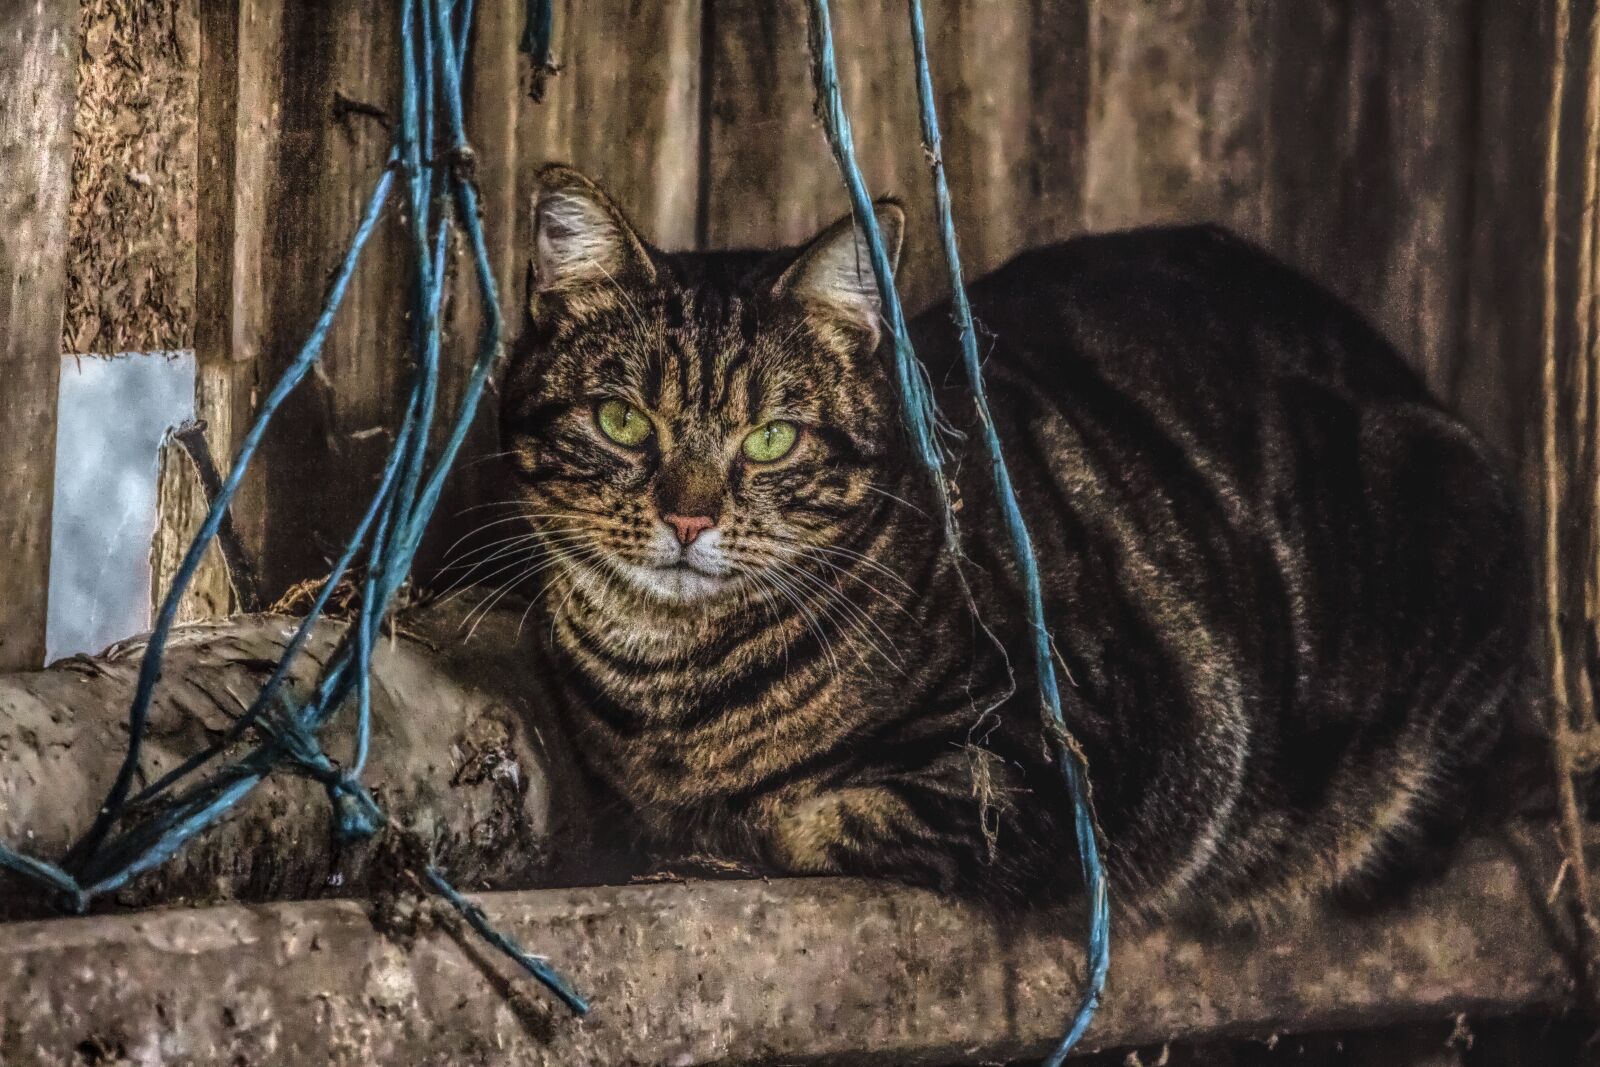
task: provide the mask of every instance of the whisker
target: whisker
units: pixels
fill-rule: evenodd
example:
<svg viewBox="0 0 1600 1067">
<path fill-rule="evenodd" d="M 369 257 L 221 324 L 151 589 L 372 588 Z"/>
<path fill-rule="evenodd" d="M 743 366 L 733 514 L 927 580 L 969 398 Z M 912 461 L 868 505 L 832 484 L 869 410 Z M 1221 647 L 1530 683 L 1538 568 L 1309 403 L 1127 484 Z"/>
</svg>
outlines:
<svg viewBox="0 0 1600 1067">
<path fill-rule="evenodd" d="M 540 538 L 549 539 L 578 535 L 586 535 L 592 531 L 584 527 L 576 526 L 569 528 L 547 529 L 531 529 L 480 545 L 475 545 L 458 556 L 448 556 L 443 570 L 455 569 L 465 565 L 466 561 L 500 546 L 515 542 L 524 542 Z"/>
<path fill-rule="evenodd" d="M 832 665 L 833 674 L 837 679 L 841 673 L 839 662 L 832 643 L 827 637 L 826 629 L 807 604 L 803 591 L 778 570 L 768 570 L 767 576 L 795 607 L 805 616 L 808 626 L 817 637 Z"/>
<path fill-rule="evenodd" d="M 904 672 L 898 658 L 898 649 L 883 627 L 868 613 L 839 590 L 815 575 L 791 563 L 779 561 L 778 565 L 809 583 L 825 598 L 824 605 L 838 605 L 830 616 L 838 619 L 848 631 L 855 633 L 883 658 L 893 669 Z M 892 658 L 866 631 L 867 625 L 876 631 L 896 654 Z"/>
<path fill-rule="evenodd" d="M 463 621 L 464 626 L 475 611 L 479 614 L 478 620 L 468 632 L 466 640 L 470 640 L 478 625 L 482 623 L 494 606 L 514 588 L 545 570 L 562 562 L 569 557 L 568 551 L 564 549 L 536 565 L 528 567 L 500 586 L 492 596 L 488 597 L 471 611 Z"/>
<path fill-rule="evenodd" d="M 765 583 L 763 575 L 757 571 L 749 571 L 744 575 L 752 585 L 760 589 L 765 595 L 760 598 L 760 604 L 772 621 L 772 625 L 781 632 L 785 664 L 783 677 L 786 681 L 790 672 L 790 652 L 792 641 L 784 626 L 784 620 L 772 602 L 770 594 L 774 591 Z M 743 600 L 748 604 L 752 598 L 747 594 L 743 594 Z"/>
<path fill-rule="evenodd" d="M 519 513 L 514 515 L 494 520 L 479 526 L 460 537 L 444 550 L 446 557 L 464 542 L 494 527 L 511 522 L 526 521 L 527 515 Z"/>
<path fill-rule="evenodd" d="M 555 545 L 576 541 L 583 541 L 590 535 L 585 531 L 569 531 L 557 536 L 550 534 L 532 533 L 517 537 L 507 537 L 506 542 L 497 542 L 503 546 L 479 560 L 460 562 L 440 569 L 440 574 L 466 568 L 466 573 L 456 579 L 456 583 L 471 581 L 475 570 L 514 553 L 522 552 L 524 545 L 532 545 L 525 551 L 534 555 Z M 494 545 L 486 545 L 484 552 L 493 549 Z"/>
<path fill-rule="evenodd" d="M 500 567 L 471 584 L 465 584 L 472 576 L 471 572 L 461 578 L 445 593 L 440 595 L 438 603 L 446 603 L 470 589 L 483 585 L 509 570 L 522 565 L 537 561 L 554 554 L 562 548 L 567 546 L 566 542 L 552 545 L 537 546 L 524 555 Z"/>
<path fill-rule="evenodd" d="M 793 546 L 768 538 L 760 538 L 751 540 L 752 547 L 764 550 L 771 555 L 777 556 L 785 552 L 818 553 L 837 556 L 852 563 L 858 563 L 881 574 L 899 585 L 909 593 L 915 592 L 904 578 L 873 558 L 858 551 L 837 546 L 817 545 L 807 545 Z"/>
<path fill-rule="evenodd" d="M 597 554 L 595 546 L 582 546 L 582 551 L 571 552 L 541 568 L 541 571 L 560 563 L 578 563 Z M 522 628 L 534 606 L 542 602 L 556 578 L 552 577 L 530 601 L 518 623 L 517 634 L 520 638 Z M 555 612 L 552 612 L 552 629 L 555 622 Z"/>
<path fill-rule="evenodd" d="M 843 578 L 848 578 L 856 582 L 868 591 L 909 617 L 910 613 L 904 605 L 896 599 L 847 568 L 831 562 L 825 559 L 802 554 L 802 558 L 829 568 L 834 573 Z"/>
<path fill-rule="evenodd" d="M 864 487 L 869 491 L 877 493 L 914 511 L 925 518 L 929 517 L 927 512 L 922 508 L 904 498 L 868 482 Z"/>
</svg>

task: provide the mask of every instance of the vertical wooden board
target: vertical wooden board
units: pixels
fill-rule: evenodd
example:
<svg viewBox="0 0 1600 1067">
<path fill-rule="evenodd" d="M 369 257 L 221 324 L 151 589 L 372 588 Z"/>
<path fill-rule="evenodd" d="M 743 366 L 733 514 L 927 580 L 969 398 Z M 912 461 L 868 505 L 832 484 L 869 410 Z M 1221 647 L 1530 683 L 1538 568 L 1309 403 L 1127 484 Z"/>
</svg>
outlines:
<svg viewBox="0 0 1600 1067">
<path fill-rule="evenodd" d="M 927 4 L 930 59 L 944 137 L 944 154 L 966 274 L 973 279 L 997 267 L 1023 248 L 1066 238 L 1083 230 L 1082 199 L 1089 66 L 1087 56 L 1089 24 L 1085 6 L 1076 0 L 1041 0 L 1005 5 L 969 0 Z M 913 161 L 911 229 L 917 236 L 908 261 L 907 284 L 913 307 L 942 296 L 949 289 L 938 246 L 928 175 L 913 125 L 899 131 L 898 151 Z M 893 61 L 909 64 L 909 51 Z"/>
<path fill-rule="evenodd" d="M 525 193 L 531 198 L 534 172 L 546 162 L 566 161 L 596 178 L 625 205 L 634 221 L 665 247 L 685 247 L 693 243 L 699 183 L 702 0 L 602 0 L 583 4 L 557 5 L 552 51 L 562 71 L 549 81 L 543 102 L 522 98 L 518 143 L 524 166 Z M 524 227 L 530 223 L 526 198 L 519 212 Z"/>
<path fill-rule="evenodd" d="M 849 208 L 814 109 L 807 45 L 807 5 L 804 0 L 785 0 L 770 4 L 742 4 L 711 0 L 707 151 L 704 235 L 708 247 L 769 247 L 798 242 Z M 872 114 L 893 107 L 897 101 L 882 93 L 869 100 L 860 75 L 863 55 L 887 66 L 889 54 L 903 39 L 880 40 L 872 34 L 874 16 L 881 25 L 889 5 L 846 2 L 832 5 L 842 88 L 856 131 L 856 148 L 868 188 L 876 195 L 902 191 L 895 170 L 893 147 L 872 134 Z M 902 120 L 915 115 L 901 106 Z"/>
<path fill-rule="evenodd" d="M 1372 318 L 1447 400 L 1461 355 L 1460 316 L 1470 200 L 1473 12 L 1469 0 L 1443 0 L 1437 3 L 1329 0 L 1293 6 L 1272 5 L 1269 30 L 1270 82 L 1262 102 L 1269 131 L 1264 220 L 1258 236 L 1292 262 L 1318 277 Z"/>
<path fill-rule="evenodd" d="M 706 191 L 702 229 L 707 247 L 778 247 L 802 242 L 851 208 L 837 167 L 816 114 L 808 39 L 808 4 L 803 0 L 764 4 L 711 2 Z M 902 5 L 847 0 L 831 5 L 836 58 L 858 160 L 868 188 L 874 196 L 894 195 L 906 203 L 909 221 L 898 275 L 902 297 L 914 308 L 931 292 L 932 254 L 937 245 L 931 225 L 907 26 Z M 935 13 L 930 28 L 930 52 L 938 46 L 941 22 Z"/>
<path fill-rule="evenodd" d="M 110 0 L 83 0 L 80 15 L 80 45 L 69 234 L 68 294 L 62 344 L 64 352 L 95 353 L 183 349 L 192 345 L 195 285 L 197 79 L 199 60 L 198 0 L 145 0 L 136 4 Z"/>
<path fill-rule="evenodd" d="M 44 651 L 57 392 L 65 288 L 73 113 L 77 63 L 77 0 L 6 0 L 0 7 L 0 183 L 0 453 L 0 543 L 7 547 L 0 576 L 0 668 L 15 669 L 41 665 Z"/>
<path fill-rule="evenodd" d="M 217 211 L 202 231 L 200 278 L 203 283 L 197 332 L 203 379 L 230 396 L 213 404 L 227 413 L 233 442 L 212 441 L 219 455 L 227 455 L 256 415 L 257 406 L 299 350 L 324 303 L 330 278 L 347 249 L 386 158 L 398 91 L 398 15 L 375 13 L 357 2 L 324 3 L 307 0 L 240 0 L 204 11 L 201 151 L 206 178 L 216 180 L 203 205 Z M 259 563 L 263 596 L 269 601 L 299 580 L 321 575 L 355 524 L 376 481 L 408 383 L 409 233 L 393 211 L 372 238 L 317 368 L 278 412 L 238 502 L 240 532 Z M 350 104 L 377 108 L 377 117 Z"/>
<path fill-rule="evenodd" d="M 184 557 L 208 513 L 211 504 L 192 459 L 175 436 L 169 435 L 161 451 L 157 493 L 157 526 L 150 545 L 152 619 L 165 601 Z M 221 618 L 240 610 L 260 610 L 240 605 L 218 540 L 213 540 L 181 599 L 177 619 L 182 622 Z M 231 382 L 225 365 L 199 363 L 197 358 L 194 414 L 219 472 L 225 476 L 227 456 L 218 448 L 231 442 Z"/>
<path fill-rule="evenodd" d="M 944 153 L 968 275 L 980 275 L 1026 245 L 1066 236 L 1079 228 L 1078 193 L 1083 170 L 1082 116 L 1087 68 L 1081 59 L 1087 27 L 1082 4 L 1053 0 L 1000 4 L 978 0 L 951 0 L 926 5 L 930 59 L 945 140 Z M 807 5 L 801 0 L 755 5 L 724 2 L 715 4 L 710 22 L 710 73 L 704 242 L 711 247 L 778 246 L 802 240 L 849 209 L 840 176 L 815 113 L 807 38 Z M 902 294 L 914 309 L 946 292 L 920 127 L 905 5 L 853 0 L 832 5 L 836 52 L 859 162 L 873 195 L 897 195 L 907 204 L 909 224 L 899 277 Z"/>
<path fill-rule="evenodd" d="M 1087 137 L 1083 213 L 1089 229 L 1105 230 L 1157 223 L 1216 221 L 1254 235 L 1261 230 L 1261 189 L 1264 178 L 1265 7 L 1252 0 L 1096 0 L 1090 5 Z"/>
<path fill-rule="evenodd" d="M 200 4 L 200 74 L 198 92 L 198 167 L 195 328 L 198 391 L 197 412 L 207 423 L 207 438 L 221 468 L 229 468 L 238 442 L 252 421 L 264 382 L 261 362 L 273 292 L 260 273 L 270 207 L 276 209 L 273 193 L 282 122 L 283 0 L 208 0 Z M 235 499 L 234 518 L 253 558 L 259 560 L 264 551 L 265 493 L 269 479 L 258 473 L 246 478 Z"/>
<path fill-rule="evenodd" d="M 1470 422 L 1518 466 L 1530 501 L 1537 498 L 1542 281 L 1543 239 L 1540 224 L 1551 66 L 1554 50 L 1550 0 L 1511 0 L 1476 7 L 1476 119 L 1469 147 L 1472 153 L 1471 226 L 1464 255 L 1465 271 L 1462 346 L 1448 393 Z"/>
</svg>

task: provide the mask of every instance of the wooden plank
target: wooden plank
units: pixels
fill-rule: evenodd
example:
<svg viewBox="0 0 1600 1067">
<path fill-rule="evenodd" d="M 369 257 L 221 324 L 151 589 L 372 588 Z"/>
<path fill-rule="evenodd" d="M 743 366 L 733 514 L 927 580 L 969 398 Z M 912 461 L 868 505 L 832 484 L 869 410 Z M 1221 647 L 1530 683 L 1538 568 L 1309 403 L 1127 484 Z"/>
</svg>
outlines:
<svg viewBox="0 0 1600 1067">
<path fill-rule="evenodd" d="M 552 50 L 563 71 L 549 81 L 544 102 L 534 102 L 524 94 L 519 111 L 516 150 L 520 163 L 521 201 L 516 210 L 523 268 L 532 237 L 528 206 L 536 170 L 546 162 L 565 161 L 592 175 L 612 192 L 636 223 L 666 247 L 688 247 L 694 240 L 698 183 L 702 0 L 680 0 L 665 4 L 648 0 L 604 0 L 580 5 L 557 5 Z"/>
<path fill-rule="evenodd" d="M 57 388 L 65 294 L 78 6 L 76 0 L 7 0 L 0 10 L 0 199 L 0 373 L 5 381 L 0 395 L 0 500 L 0 544 L 6 545 L 6 562 L 0 572 L 0 666 L 33 666 L 42 662 L 44 651 Z"/>
<path fill-rule="evenodd" d="M 1220 221 L 1265 244 L 1350 300 L 1394 340 L 1437 390 L 1448 395 L 1462 359 L 1461 322 L 1470 200 L 1472 6 L 1464 0 L 1435 4 L 1334 1 L 1265 6 L 1250 0 L 1163 0 L 1157 4 L 1106 0 L 1094 5 L 1089 48 L 1090 96 L 1084 215 L 1093 230 L 1169 222 Z"/>
<path fill-rule="evenodd" d="M 155 617 L 169 594 L 177 572 L 209 510 L 209 500 L 199 478 L 191 454 L 175 435 L 169 435 L 161 447 L 157 488 L 157 525 L 150 544 L 151 594 L 151 618 Z M 239 607 L 220 542 L 213 540 L 187 588 L 178 608 L 177 621 L 185 623 L 227 617 Z M 210 440 L 216 435 L 207 424 L 186 430 Z"/>
<path fill-rule="evenodd" d="M 263 83 L 277 89 L 266 110 L 238 109 L 241 119 L 266 117 L 275 153 L 268 159 L 259 194 L 261 228 L 235 233 L 235 286 L 260 289 L 259 331 L 248 342 L 259 354 L 250 364 L 252 390 L 262 396 L 298 352 L 325 300 L 328 280 L 348 248 L 372 188 L 386 162 L 390 141 L 389 122 L 341 105 L 343 99 L 398 115 L 398 15 L 392 10 L 375 16 L 370 5 L 354 0 L 283 0 L 277 38 L 258 37 L 271 68 Z M 280 410 L 259 454 L 259 541 L 252 547 L 259 557 L 263 596 L 269 602 L 299 580 L 324 575 L 375 489 L 409 385 L 410 234 L 393 211 L 373 234 L 316 370 Z M 255 75 L 241 60 L 241 82 Z"/>
<path fill-rule="evenodd" d="M 74 137 L 67 303 L 62 345 L 65 352 L 94 353 L 184 349 L 193 343 L 197 175 L 196 141 L 199 46 L 198 0 L 83 0 L 80 13 L 80 51 Z"/>
<path fill-rule="evenodd" d="M 261 367 L 272 290 L 261 283 L 260 272 L 275 172 L 281 137 L 283 0 L 219 0 L 200 4 L 200 62 L 198 152 L 199 175 L 194 346 L 197 360 L 196 416 L 206 423 L 210 447 L 224 471 L 231 465 L 234 449 L 251 422 L 263 387 L 271 387 Z M 252 476 L 242 484 L 233 513 L 251 557 L 260 560 L 264 536 L 265 478 Z M 188 530 L 184 515 L 199 509 L 191 486 L 188 496 L 169 505 L 165 530 Z M 211 568 L 198 584 L 215 589 L 217 572 Z M 203 612 L 198 600 L 190 606 Z"/>
<path fill-rule="evenodd" d="M 0 1057 L 48 1065 L 73 1063 L 76 1050 L 99 1040 L 160 1050 L 166 1064 L 465 1063 L 696 1065 L 1034 1062 L 1055 1039 L 1082 978 L 1082 951 L 1061 931 L 1077 928 L 1070 917 L 1050 911 L 1013 925 L 932 894 L 879 883 L 829 879 L 780 879 L 491 893 L 480 898 L 492 921 L 562 970 L 594 1002 L 591 1016 L 575 1021 L 481 944 L 433 921 L 407 923 L 403 938 L 375 933 L 371 903 L 335 901 L 169 911 L 0 926 L 0 1001 L 11 1013 L 0 1033 Z M 1554 859 L 1541 853 L 1532 871 L 1510 853 L 1480 843 L 1409 905 L 1359 917 L 1319 912 L 1261 934 L 1166 927 L 1122 930 L 1104 1004 L 1086 1040 L 1088 1049 L 1347 1029 L 1558 1008 L 1572 1000 L 1571 974 L 1541 901 Z"/>
<path fill-rule="evenodd" d="M 1267 59 L 1263 10 L 1250 0 L 1098 0 L 1092 5 L 1087 61 L 1090 71 L 1084 216 L 1089 229 L 1105 230 L 1157 223 L 1217 221 L 1252 235 L 1260 231 L 1260 192 L 1264 176 L 1262 103 Z"/>
<path fill-rule="evenodd" d="M 1555 51 L 1550 0 L 1518 0 L 1476 6 L 1476 111 L 1472 138 L 1471 230 L 1465 255 L 1466 271 L 1461 356 L 1448 393 L 1485 437 L 1516 463 L 1530 500 L 1536 499 L 1538 457 L 1542 242 L 1540 223 L 1551 63 Z M 1574 124 L 1563 131 L 1570 146 L 1579 129 Z"/>
<path fill-rule="evenodd" d="M 313 3 L 309 0 L 233 0 L 202 4 L 200 122 L 201 187 L 196 344 L 200 367 L 200 414 L 209 424 L 212 449 L 227 458 L 256 414 L 256 405 L 301 345 L 323 301 L 330 272 L 346 249 L 388 151 L 387 119 L 354 113 L 342 102 L 357 101 L 393 115 L 397 91 L 397 16 L 374 17 L 366 5 Z M 318 368 L 280 412 L 237 501 L 236 517 L 247 548 L 259 561 L 264 596 L 271 599 L 302 578 L 325 572 L 329 554 L 342 542 L 374 484 L 409 369 L 405 354 L 408 234 L 393 216 L 374 237 Z"/>
<path fill-rule="evenodd" d="M 1324 0 L 1314 3 L 1270 6 L 1268 52 L 1273 61 L 1262 101 L 1267 142 L 1264 215 L 1256 235 L 1289 260 L 1316 276 L 1370 317 L 1426 377 L 1434 391 L 1449 400 L 1463 360 L 1462 315 L 1472 189 L 1473 19 L 1477 6 L 1466 0 L 1442 0 L 1436 3 Z"/>
<path fill-rule="evenodd" d="M 1078 197 L 1083 171 L 1084 68 L 1078 61 L 1088 29 L 1083 5 L 1055 0 L 1030 0 L 1000 7 L 977 0 L 954 0 L 927 6 L 930 54 L 945 138 L 946 159 L 966 266 L 973 277 L 997 266 L 1024 245 L 1065 237 L 1080 228 Z M 840 177 L 813 109 L 805 0 L 769 4 L 717 4 L 712 19 L 704 243 L 711 247 L 778 246 L 799 242 L 849 209 Z M 922 307 L 946 291 L 920 130 L 904 5 L 849 0 L 832 5 L 837 54 L 860 164 L 873 195 L 897 195 L 906 202 L 910 219 L 899 277 L 902 294 L 910 308 Z"/>
</svg>

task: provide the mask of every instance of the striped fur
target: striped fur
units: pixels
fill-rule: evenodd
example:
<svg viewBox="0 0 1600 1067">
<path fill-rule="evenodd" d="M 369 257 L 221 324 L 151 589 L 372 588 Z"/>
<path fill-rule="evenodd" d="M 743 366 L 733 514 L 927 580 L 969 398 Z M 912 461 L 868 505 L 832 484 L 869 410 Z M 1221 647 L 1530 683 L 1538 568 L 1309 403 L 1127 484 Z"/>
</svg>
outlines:
<svg viewBox="0 0 1600 1067">
<path fill-rule="evenodd" d="M 987 330 L 992 401 L 1038 546 L 1074 733 L 1086 752 L 1119 901 L 1144 914 L 1217 907 L 1251 910 L 1338 886 L 1359 887 L 1455 825 L 1518 687 L 1526 653 L 1529 576 L 1512 491 L 1472 437 L 1434 404 L 1391 348 L 1346 307 L 1258 250 L 1214 228 L 1094 236 L 1026 254 L 972 287 L 973 306 Z M 792 873 L 870 873 L 1011 902 L 1050 898 L 1049 885 L 1074 885 L 1068 805 L 1041 736 L 1036 698 L 1004 650 L 1024 650 L 1012 569 L 982 462 L 957 464 L 967 582 L 941 548 L 939 523 L 907 457 L 868 292 L 841 267 L 856 238 L 846 221 L 803 250 L 668 255 L 648 247 L 599 190 L 571 170 L 545 174 L 545 203 L 568 203 L 544 234 L 529 324 L 506 379 L 504 436 L 521 472 L 521 504 L 536 532 L 525 563 L 541 569 L 548 646 L 585 762 L 660 840 Z M 913 325 L 951 418 L 969 418 L 946 308 Z M 638 451 L 613 446 L 595 427 L 596 403 L 623 398 L 653 418 L 656 434 Z M 777 464 L 751 464 L 737 452 L 741 434 L 776 417 L 802 426 L 800 445 Z M 687 502 L 717 518 L 708 547 L 679 548 L 659 515 Z"/>
</svg>

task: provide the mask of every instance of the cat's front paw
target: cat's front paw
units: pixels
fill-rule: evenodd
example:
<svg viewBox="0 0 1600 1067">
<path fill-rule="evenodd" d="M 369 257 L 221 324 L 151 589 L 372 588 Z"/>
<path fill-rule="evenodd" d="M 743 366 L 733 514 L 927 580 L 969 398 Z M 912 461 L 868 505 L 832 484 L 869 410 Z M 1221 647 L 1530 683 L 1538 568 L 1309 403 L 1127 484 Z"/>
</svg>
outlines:
<svg viewBox="0 0 1600 1067">
<path fill-rule="evenodd" d="M 838 856 L 841 845 L 845 841 L 847 818 L 856 806 L 873 803 L 869 795 L 881 791 L 861 788 L 816 794 L 783 806 L 773 819 L 769 840 L 773 861 L 784 870 L 800 874 L 841 874 Z"/>
</svg>

